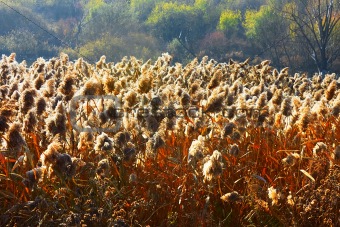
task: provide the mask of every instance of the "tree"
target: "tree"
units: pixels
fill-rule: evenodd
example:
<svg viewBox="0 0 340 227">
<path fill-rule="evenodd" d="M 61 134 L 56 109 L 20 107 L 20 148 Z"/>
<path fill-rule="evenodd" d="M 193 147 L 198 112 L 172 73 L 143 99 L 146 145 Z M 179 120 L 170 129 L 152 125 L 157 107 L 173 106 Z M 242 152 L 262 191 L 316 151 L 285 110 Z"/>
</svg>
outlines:
<svg viewBox="0 0 340 227">
<path fill-rule="evenodd" d="M 331 0 L 301 0 L 296 2 L 292 2 L 286 5 L 284 12 L 285 14 L 295 25 L 292 32 L 298 36 L 308 48 L 306 49 L 315 62 L 319 72 L 323 74 L 329 70 L 331 64 L 339 57 L 340 51 L 340 44 L 339 46 L 340 35 L 337 29 L 339 29 L 340 13 L 340 2 Z"/>
<path fill-rule="evenodd" d="M 224 10 L 221 14 L 218 26 L 218 30 L 224 31 L 227 33 L 231 33 L 236 32 L 239 28 L 240 23 L 241 25 L 241 19 L 242 19 L 240 11 Z"/>
<path fill-rule="evenodd" d="M 178 2 L 161 2 L 157 4 L 149 16 L 146 22 L 155 35 L 171 46 L 170 49 L 174 49 L 178 50 L 183 48 L 187 53 L 191 54 L 191 57 L 196 57 L 197 53 L 196 52 L 199 41 L 201 39 L 206 35 L 208 31 L 214 29 L 210 22 L 214 20 L 214 17 L 211 13 L 211 9 L 208 1 L 204 0 L 196 0 L 190 4 Z M 182 46 L 182 48 L 178 48 L 178 44 Z M 182 57 L 178 56 L 179 60 Z"/>
<path fill-rule="evenodd" d="M 245 19 L 243 24 L 247 38 L 248 38 L 254 42 L 254 46 L 258 46 L 260 48 L 260 52 L 263 53 L 268 52 L 272 61 L 275 66 L 281 67 L 286 66 L 291 64 L 291 53 L 287 48 L 289 40 L 289 24 L 282 17 L 273 7 L 268 5 L 265 5 L 260 7 L 259 11 L 253 10 L 247 10 L 245 14 Z"/>
</svg>

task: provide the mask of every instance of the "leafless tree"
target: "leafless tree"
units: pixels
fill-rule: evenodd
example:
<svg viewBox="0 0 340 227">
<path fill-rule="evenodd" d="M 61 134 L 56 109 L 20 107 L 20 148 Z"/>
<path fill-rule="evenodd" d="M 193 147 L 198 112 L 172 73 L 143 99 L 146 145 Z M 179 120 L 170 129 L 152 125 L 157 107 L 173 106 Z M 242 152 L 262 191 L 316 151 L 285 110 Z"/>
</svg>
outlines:
<svg viewBox="0 0 340 227">
<path fill-rule="evenodd" d="M 292 26 L 293 32 L 305 43 L 307 47 L 306 49 L 315 62 L 320 73 L 324 73 L 328 71 L 331 65 L 340 55 L 340 22 L 340 1 L 328 0 L 300 0 L 298 1 L 294 1 L 286 5 L 284 12 L 287 17 L 292 21 L 295 26 Z"/>
</svg>

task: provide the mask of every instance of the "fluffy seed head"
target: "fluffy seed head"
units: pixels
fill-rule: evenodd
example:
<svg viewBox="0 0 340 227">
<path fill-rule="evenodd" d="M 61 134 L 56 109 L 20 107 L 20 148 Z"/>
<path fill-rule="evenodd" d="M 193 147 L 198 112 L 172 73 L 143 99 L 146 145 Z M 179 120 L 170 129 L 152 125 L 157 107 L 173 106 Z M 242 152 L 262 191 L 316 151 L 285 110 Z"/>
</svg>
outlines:
<svg viewBox="0 0 340 227">
<path fill-rule="evenodd" d="M 36 111 L 38 116 L 42 115 L 46 108 L 46 100 L 42 97 L 41 97 L 37 99 L 36 102 Z"/>
<path fill-rule="evenodd" d="M 281 197 L 281 193 L 278 193 L 276 188 L 275 190 L 273 186 L 269 188 L 268 189 L 268 197 L 272 200 L 272 204 L 273 206 L 278 204 L 279 201 L 278 201 Z"/>
<path fill-rule="evenodd" d="M 234 156 L 238 156 L 239 154 L 239 146 L 236 144 L 234 144 L 230 147 L 229 152 L 230 154 Z"/>
<path fill-rule="evenodd" d="M 334 153 L 334 158 L 337 162 L 338 161 L 340 160 L 340 145 L 339 145 L 335 148 Z"/>
<path fill-rule="evenodd" d="M 34 89 L 26 89 L 22 94 L 20 98 L 21 105 L 20 107 L 20 111 L 25 114 L 34 106 L 35 102 L 36 90 Z"/>
<path fill-rule="evenodd" d="M 206 181 L 210 181 L 215 177 L 217 177 L 222 174 L 223 165 L 222 160 L 222 156 L 220 152 L 216 150 L 215 150 L 209 160 L 204 164 L 203 168 L 203 172 L 204 178 Z"/>
<path fill-rule="evenodd" d="M 107 134 L 102 132 L 101 134 L 97 136 L 94 149 L 98 152 L 103 151 L 107 152 L 112 150 L 113 148 L 113 141 Z"/>
<path fill-rule="evenodd" d="M 326 91 L 325 92 L 325 96 L 328 101 L 329 101 L 334 97 L 336 89 L 337 89 L 337 83 L 334 79 L 328 86 Z"/>
<path fill-rule="evenodd" d="M 188 163 L 189 163 L 195 166 L 198 161 L 202 159 L 203 159 L 204 149 L 204 141 L 203 136 L 199 136 L 197 140 L 192 141 L 190 148 L 189 146 L 188 157 Z"/>
<path fill-rule="evenodd" d="M 235 202 L 240 200 L 241 198 L 237 191 L 233 191 L 233 192 L 228 193 L 220 197 L 222 201 L 227 202 Z"/>
<path fill-rule="evenodd" d="M 226 124 L 222 132 L 222 137 L 225 137 L 232 134 L 234 129 L 236 126 L 234 123 L 230 122 Z"/>
<path fill-rule="evenodd" d="M 15 157 L 21 151 L 23 146 L 26 145 L 25 139 L 23 137 L 20 131 L 21 127 L 20 123 L 18 122 L 14 122 L 10 127 L 6 135 L 7 141 L 7 147 L 10 153 L 14 155 Z"/>
</svg>

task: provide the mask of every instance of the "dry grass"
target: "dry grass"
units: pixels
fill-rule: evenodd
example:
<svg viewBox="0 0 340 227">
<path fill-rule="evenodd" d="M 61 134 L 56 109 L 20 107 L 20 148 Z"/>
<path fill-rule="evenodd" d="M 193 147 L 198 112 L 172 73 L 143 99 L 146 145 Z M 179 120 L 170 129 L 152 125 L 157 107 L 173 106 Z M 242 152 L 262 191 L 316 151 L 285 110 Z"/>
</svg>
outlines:
<svg viewBox="0 0 340 227">
<path fill-rule="evenodd" d="M 339 105 L 340 101 L 339 82 L 333 74 L 321 79 L 316 75 L 311 79 L 299 74 L 289 76 L 286 68 L 279 72 L 271 67 L 267 61 L 253 67 L 247 62 L 218 63 L 205 57 L 200 63 L 196 58 L 185 67 L 179 64 L 171 65 L 171 56 L 165 54 L 153 62 L 144 63 L 132 57 L 117 63 L 106 63 L 103 56 L 97 64 L 92 65 L 80 59 L 72 63 L 65 54 L 50 60 L 39 59 L 29 68 L 23 63 L 18 64 L 13 58 L 4 56 L 0 63 L 0 132 L 1 142 L 0 165 L 0 226 L 94 226 L 232 226 L 248 225 L 265 226 L 340 226 L 340 169 L 339 165 L 340 153 Z M 76 110 L 75 124 L 87 128 L 116 128 L 115 132 L 78 132 L 72 128 L 70 109 Z M 70 100 L 77 95 L 114 95 L 117 99 L 115 103 L 106 99 L 84 100 L 70 107 Z M 128 116 L 121 117 L 117 107 L 123 109 Z M 194 105 L 201 113 L 192 108 L 188 111 L 181 110 Z M 138 108 L 144 108 L 144 111 L 133 112 Z"/>
</svg>

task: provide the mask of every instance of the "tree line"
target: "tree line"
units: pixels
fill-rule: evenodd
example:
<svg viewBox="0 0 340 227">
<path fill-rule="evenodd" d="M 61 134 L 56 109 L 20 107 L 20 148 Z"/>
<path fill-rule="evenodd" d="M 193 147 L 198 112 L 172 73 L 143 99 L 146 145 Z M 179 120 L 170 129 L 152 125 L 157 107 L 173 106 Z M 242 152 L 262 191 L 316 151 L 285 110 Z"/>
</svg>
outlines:
<svg viewBox="0 0 340 227">
<path fill-rule="evenodd" d="M 249 58 L 256 63 L 264 59 L 269 59 L 275 67 L 281 68 L 289 66 L 293 71 L 310 72 L 340 72 L 340 1 L 326 0 L 255 0 L 251 1 L 239 0 L 182 0 L 176 1 L 156 0 L 18 0 L 14 2 L 9 0 L 0 1 L 0 44 L 3 55 L 16 52 L 19 59 L 33 61 L 38 57 L 50 58 L 62 52 L 68 53 L 71 58 L 83 57 L 86 61 L 94 62 L 105 54 L 108 61 L 117 61 L 126 56 L 133 56 L 145 60 L 159 56 L 164 52 L 168 52 L 174 57 L 174 61 L 185 63 L 196 57 L 208 56 L 220 62 L 228 61 L 232 59 L 239 61 Z"/>
</svg>

